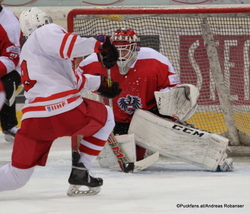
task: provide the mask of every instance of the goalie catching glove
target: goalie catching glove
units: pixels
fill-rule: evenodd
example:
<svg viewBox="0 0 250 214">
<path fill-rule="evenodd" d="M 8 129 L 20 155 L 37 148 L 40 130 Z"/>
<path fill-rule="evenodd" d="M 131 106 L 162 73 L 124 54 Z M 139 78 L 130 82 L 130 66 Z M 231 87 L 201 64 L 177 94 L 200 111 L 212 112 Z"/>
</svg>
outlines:
<svg viewBox="0 0 250 214">
<path fill-rule="evenodd" d="M 98 59 L 102 64 L 103 66 L 104 67 L 108 69 L 112 68 L 116 63 L 119 57 L 119 54 L 115 46 L 111 43 L 110 38 L 109 36 L 103 35 L 99 35 L 97 38 L 97 40 L 101 42 L 101 46 L 99 48 L 100 53 L 97 53 Z"/>
<path fill-rule="evenodd" d="M 172 90 L 163 92 L 156 91 L 154 92 L 157 105 L 160 114 L 165 115 L 176 118 L 179 122 L 183 122 L 189 119 L 195 112 L 197 108 L 197 101 L 199 96 L 199 92 L 198 88 L 193 85 L 189 84 L 180 84 L 173 88 Z"/>
<path fill-rule="evenodd" d="M 119 88 L 119 83 L 117 82 L 115 82 L 102 75 L 100 75 L 101 81 L 100 86 L 97 91 L 98 92 L 100 96 L 110 99 L 115 97 L 120 94 L 120 92 L 123 90 Z M 99 75 L 98 73 L 97 75 Z"/>
</svg>

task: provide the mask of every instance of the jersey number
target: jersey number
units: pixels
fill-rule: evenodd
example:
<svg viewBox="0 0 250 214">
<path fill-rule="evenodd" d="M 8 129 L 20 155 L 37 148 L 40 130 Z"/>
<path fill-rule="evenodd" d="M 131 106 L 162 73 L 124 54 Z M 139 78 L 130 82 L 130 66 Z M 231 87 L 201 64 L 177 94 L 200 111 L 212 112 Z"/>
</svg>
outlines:
<svg viewBox="0 0 250 214">
<path fill-rule="evenodd" d="M 27 62 L 24 60 L 23 62 L 22 60 L 21 67 L 21 81 L 23 85 L 25 91 L 29 91 L 36 83 L 37 82 L 36 80 L 32 80 L 29 78 L 27 66 Z"/>
</svg>

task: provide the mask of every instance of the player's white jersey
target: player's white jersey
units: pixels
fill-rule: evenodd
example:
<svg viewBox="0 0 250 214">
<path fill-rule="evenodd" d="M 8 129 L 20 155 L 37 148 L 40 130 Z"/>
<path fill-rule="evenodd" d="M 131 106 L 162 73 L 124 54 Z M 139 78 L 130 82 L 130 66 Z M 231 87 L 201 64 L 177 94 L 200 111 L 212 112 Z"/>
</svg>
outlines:
<svg viewBox="0 0 250 214">
<path fill-rule="evenodd" d="M 55 24 L 47 24 L 35 30 L 28 38 L 22 49 L 20 58 L 22 83 L 24 87 L 26 100 L 23 110 L 23 119 L 31 117 L 46 117 L 62 113 L 70 110 L 79 105 L 83 101 L 80 97 L 81 91 L 88 90 L 97 90 L 100 84 L 100 77 L 89 75 L 83 75 L 76 73 L 72 67 L 72 60 L 77 57 L 85 56 L 98 51 L 99 42 L 93 38 L 82 38 L 74 34 L 66 32 L 63 28 Z"/>
</svg>

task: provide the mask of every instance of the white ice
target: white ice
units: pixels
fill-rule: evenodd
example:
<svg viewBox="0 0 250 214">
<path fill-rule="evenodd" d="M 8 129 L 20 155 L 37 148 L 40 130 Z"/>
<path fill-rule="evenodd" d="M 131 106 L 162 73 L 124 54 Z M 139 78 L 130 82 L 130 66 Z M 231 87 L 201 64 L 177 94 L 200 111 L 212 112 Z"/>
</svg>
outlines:
<svg viewBox="0 0 250 214">
<path fill-rule="evenodd" d="M 104 183 L 99 194 L 94 196 L 68 197 L 66 194 L 68 187 L 67 181 L 71 168 L 70 138 L 65 137 L 55 141 L 52 147 L 46 167 L 37 167 L 31 179 L 23 188 L 14 191 L 0 192 L 0 214 L 167 214 L 201 214 L 205 213 L 220 214 L 246 214 L 250 213 L 250 158 L 235 158 L 235 170 L 232 172 L 211 172 L 200 168 L 171 159 L 161 159 L 155 164 L 144 171 L 132 174 L 127 174 L 120 171 L 114 171 L 100 167 L 97 161 L 93 164 L 92 173 L 96 176 L 103 177 Z M 11 157 L 12 144 L 4 141 L 2 133 L 0 136 L 0 167 L 9 162 Z M 242 208 L 234 208 L 229 206 L 242 206 Z M 202 205 L 211 207 L 201 208 Z M 200 208 L 194 208 L 197 204 Z"/>
</svg>

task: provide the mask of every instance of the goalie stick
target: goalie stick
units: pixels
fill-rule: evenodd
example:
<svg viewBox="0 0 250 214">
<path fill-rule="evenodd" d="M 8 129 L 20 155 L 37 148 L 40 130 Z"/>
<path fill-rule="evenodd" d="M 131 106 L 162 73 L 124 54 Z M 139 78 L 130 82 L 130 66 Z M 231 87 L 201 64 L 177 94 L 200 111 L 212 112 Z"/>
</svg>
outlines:
<svg viewBox="0 0 250 214">
<path fill-rule="evenodd" d="M 136 172 L 141 171 L 146 168 L 150 166 L 156 162 L 158 160 L 159 156 L 159 152 L 157 152 L 146 158 L 142 160 L 134 162 L 129 162 L 125 155 L 125 154 L 120 146 L 113 133 L 112 132 L 109 136 L 108 141 L 109 145 L 114 153 L 117 159 L 118 164 L 122 170 L 123 172 L 127 173 L 132 172 Z"/>
</svg>

